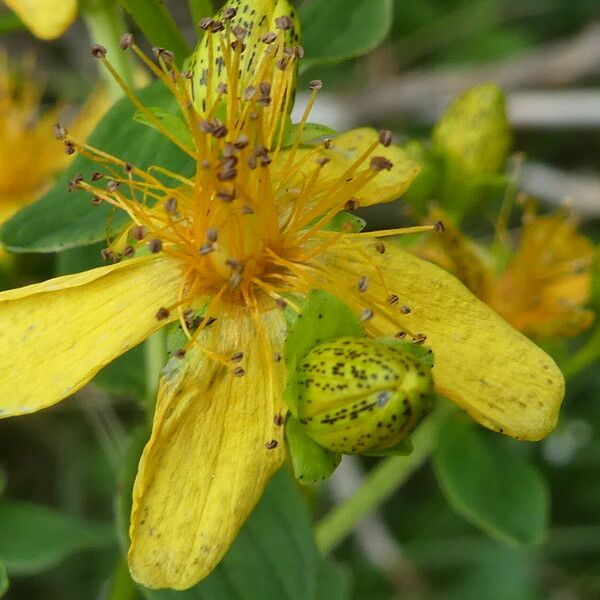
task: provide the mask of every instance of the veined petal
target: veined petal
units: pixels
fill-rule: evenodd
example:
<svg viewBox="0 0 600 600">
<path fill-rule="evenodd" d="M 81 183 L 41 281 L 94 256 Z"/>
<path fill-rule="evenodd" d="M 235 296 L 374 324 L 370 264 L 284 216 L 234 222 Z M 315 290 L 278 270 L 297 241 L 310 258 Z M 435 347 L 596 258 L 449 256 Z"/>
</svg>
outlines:
<svg viewBox="0 0 600 600">
<path fill-rule="evenodd" d="M 385 254 L 378 254 L 372 241 L 341 242 L 320 256 L 324 264 L 342 281 L 356 282 L 362 276 L 370 277 L 369 289 L 357 299 L 364 306 L 377 305 L 373 319 L 367 322 L 367 329 L 373 336 L 392 336 L 400 325 L 414 334 L 423 333 L 435 355 L 434 379 L 438 390 L 461 406 L 474 418 L 486 427 L 520 439 L 537 440 L 545 436 L 555 426 L 564 392 L 564 380 L 562 374 L 549 356 L 498 316 L 494 311 L 471 294 L 456 278 L 434 265 L 411 255 L 387 242 Z M 389 293 L 396 294 L 412 311 L 404 316 L 398 308 L 393 313 L 385 307 Z M 356 306 L 356 296 L 349 291 L 346 301 Z"/>
<path fill-rule="evenodd" d="M 36 37 L 46 40 L 50 40 L 59 37 L 70 25 L 75 20 L 77 12 L 77 4 L 76 0 L 5 0 L 6 4 L 19 16 Z"/>
<path fill-rule="evenodd" d="M 1 293 L 0 302 L 0 417 L 30 413 L 51 405 L 75 392 L 90 380 L 101 368 L 160 328 L 165 322 L 156 320 L 155 314 L 159 308 L 176 302 L 182 275 L 177 262 L 155 256 L 131 260 L 115 265 L 100 268 Z"/>
<path fill-rule="evenodd" d="M 367 155 L 358 168 L 363 170 L 368 167 L 372 157 L 384 157 L 391 161 L 393 165 L 389 171 L 384 170 L 353 195 L 361 207 L 388 202 L 401 196 L 419 172 L 421 166 L 401 148 L 393 144 L 388 147 L 378 145 Z M 323 169 L 319 184 L 325 187 L 341 179 L 346 172 L 370 147 L 378 142 L 379 134 L 374 128 L 358 128 L 341 134 L 331 139 L 331 149 L 322 148 L 316 156 L 312 148 L 301 148 L 295 154 L 294 163 L 299 163 L 308 153 L 313 153 L 315 159 L 326 158 L 330 160 Z M 310 159 L 299 164 L 297 171 L 307 176 L 315 169 L 315 161 Z M 279 154 L 278 163 L 284 166 L 287 162 L 289 150 L 284 150 Z"/>
<path fill-rule="evenodd" d="M 210 573 L 223 557 L 261 495 L 264 487 L 284 459 L 283 428 L 274 424 L 274 416 L 281 414 L 285 373 L 283 363 L 274 361 L 273 351 L 282 351 L 286 324 L 281 313 L 274 311 L 260 315 L 260 327 L 243 307 L 230 305 L 217 314 L 217 321 L 202 334 L 200 342 L 204 347 L 228 357 L 237 352 L 244 352 L 244 357 L 238 364 L 246 373 L 236 378 L 232 368 L 216 362 L 194 346 L 183 359 L 172 359 L 163 373 L 151 439 L 143 452 L 134 488 L 130 535 L 129 566 L 134 579 L 150 588 L 188 588 Z"/>
</svg>

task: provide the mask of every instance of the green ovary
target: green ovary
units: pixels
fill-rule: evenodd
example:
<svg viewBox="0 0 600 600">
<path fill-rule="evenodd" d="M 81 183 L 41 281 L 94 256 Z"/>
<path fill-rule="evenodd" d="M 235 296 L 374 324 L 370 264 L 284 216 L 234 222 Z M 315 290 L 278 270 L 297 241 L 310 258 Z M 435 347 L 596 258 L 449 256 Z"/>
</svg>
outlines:
<svg viewBox="0 0 600 600">
<path fill-rule="evenodd" d="M 433 385 L 429 368 L 404 350 L 371 339 L 340 338 L 315 347 L 306 357 L 298 369 L 298 417 L 307 434 L 320 445 L 335 452 L 355 454 L 391 448 L 404 439 L 426 415 L 431 406 L 430 395 Z"/>
</svg>

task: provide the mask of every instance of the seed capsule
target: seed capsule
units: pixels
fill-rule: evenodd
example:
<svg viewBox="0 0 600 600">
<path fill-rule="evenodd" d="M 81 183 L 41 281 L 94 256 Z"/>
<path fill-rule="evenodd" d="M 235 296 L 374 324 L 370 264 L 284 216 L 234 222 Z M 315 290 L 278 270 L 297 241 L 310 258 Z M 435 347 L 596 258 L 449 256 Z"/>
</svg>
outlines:
<svg viewBox="0 0 600 600">
<path fill-rule="evenodd" d="M 385 450 L 397 445 L 418 425 L 431 408 L 430 396 L 433 385 L 430 369 L 410 353 L 400 347 L 369 339 L 348 337 L 321 344 L 312 349 L 297 370 L 297 417 L 308 435 L 321 446 L 335 452 L 355 454 Z"/>
</svg>

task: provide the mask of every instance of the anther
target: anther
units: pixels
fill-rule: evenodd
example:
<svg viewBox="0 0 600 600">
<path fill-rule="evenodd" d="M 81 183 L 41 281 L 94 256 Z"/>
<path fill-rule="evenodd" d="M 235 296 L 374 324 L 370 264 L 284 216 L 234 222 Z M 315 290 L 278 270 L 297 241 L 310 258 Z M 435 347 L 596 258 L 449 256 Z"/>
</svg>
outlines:
<svg viewBox="0 0 600 600">
<path fill-rule="evenodd" d="M 403 331 L 398 331 L 395 335 L 394 337 L 398 339 L 404 339 L 407 337 L 407 333 Z"/>
<path fill-rule="evenodd" d="M 304 57 L 305 53 L 304 48 L 299 45 L 295 45 L 293 49 L 294 54 L 297 59 L 301 59 Z"/>
<path fill-rule="evenodd" d="M 441 221 L 436 221 L 438 222 L 434 223 L 434 230 L 437 232 L 443 232 L 445 231 L 445 227 L 443 222 Z"/>
<path fill-rule="evenodd" d="M 354 211 L 358 208 L 359 204 L 357 199 L 353 197 L 346 201 L 345 206 L 344 204 L 344 209 L 348 211 Z"/>
<path fill-rule="evenodd" d="M 238 41 L 241 41 L 247 37 L 248 33 L 247 29 L 239 25 L 232 28 L 232 32 Z"/>
<path fill-rule="evenodd" d="M 310 91 L 320 90 L 323 86 L 323 82 L 321 80 L 315 79 L 310 82 L 308 87 Z"/>
<path fill-rule="evenodd" d="M 217 86 L 217 92 L 220 94 L 227 94 L 228 90 L 228 87 L 226 83 L 224 82 L 219 82 Z"/>
<path fill-rule="evenodd" d="M 66 137 L 67 133 L 67 130 L 61 125 L 57 123 L 53 127 L 53 131 L 54 137 L 58 140 L 62 140 Z"/>
<path fill-rule="evenodd" d="M 279 298 L 276 299 L 276 304 L 279 308 L 284 309 L 286 308 L 288 303 L 287 302 L 284 298 L 279 297 Z"/>
<path fill-rule="evenodd" d="M 123 34 L 120 38 L 120 46 L 122 50 L 126 50 L 130 48 L 133 44 L 134 40 L 133 34 L 132 34 L 128 32 Z"/>
<path fill-rule="evenodd" d="M 286 15 L 281 16 L 276 18 L 275 23 L 277 28 L 283 30 L 287 30 L 292 29 L 293 25 L 293 21 L 290 16 Z"/>
<path fill-rule="evenodd" d="M 236 52 L 239 48 L 240 54 L 244 52 L 246 48 L 246 46 L 241 40 L 237 39 L 231 43 L 231 48 Z"/>
<path fill-rule="evenodd" d="M 79 184 L 84 180 L 82 175 L 80 174 L 76 174 L 69 180 L 67 186 L 67 190 L 70 192 L 79 187 Z"/>
<path fill-rule="evenodd" d="M 385 253 L 386 249 L 385 245 L 381 242 L 377 242 L 375 245 L 375 249 L 378 253 L 382 255 Z"/>
<path fill-rule="evenodd" d="M 173 354 L 174 357 L 180 359 L 184 358 L 186 354 L 186 352 L 184 349 L 180 349 L 176 351 Z"/>
<path fill-rule="evenodd" d="M 174 56 L 173 52 L 162 47 L 158 47 L 154 46 L 156 47 L 152 47 L 152 52 L 157 59 L 162 58 L 166 62 L 171 62 L 174 60 Z"/>
<path fill-rule="evenodd" d="M 200 20 L 199 25 L 199 27 L 204 30 L 206 30 L 210 29 L 213 23 L 213 18 L 209 17 L 204 17 Z"/>
<path fill-rule="evenodd" d="M 237 272 L 241 272 L 244 270 L 244 266 L 242 262 L 239 260 L 235 258 L 230 257 L 225 261 L 225 265 L 232 270 Z"/>
<path fill-rule="evenodd" d="M 123 256 L 129 258 L 134 256 L 135 252 L 135 250 L 133 246 L 129 245 L 127 245 L 123 251 Z"/>
<path fill-rule="evenodd" d="M 98 172 L 94 172 L 91 176 L 91 180 L 92 182 L 96 182 L 102 179 L 104 176 L 102 173 Z"/>
<path fill-rule="evenodd" d="M 329 161 L 330 163 L 330 159 L 326 157 L 319 157 L 321 158 L 317 158 L 315 162 L 320 166 L 322 167 L 328 163 Z"/>
<path fill-rule="evenodd" d="M 151 252 L 155 254 L 160 252 L 162 248 L 162 242 L 161 240 L 157 238 L 152 238 L 154 239 L 149 240 L 149 248 Z"/>
<path fill-rule="evenodd" d="M 277 38 L 277 34 L 273 32 L 266 32 L 261 38 L 261 39 L 264 43 L 269 44 L 273 43 Z"/>
<path fill-rule="evenodd" d="M 64 142 L 65 152 L 68 155 L 72 155 L 76 152 L 76 148 L 74 143 L 72 141 L 68 140 Z"/>
<path fill-rule="evenodd" d="M 283 358 L 281 353 L 277 352 L 276 351 L 273 355 L 273 361 L 279 363 L 277 362 L 281 362 L 282 358 Z"/>
<path fill-rule="evenodd" d="M 228 168 L 227 169 L 221 170 L 217 173 L 217 178 L 221 181 L 230 181 L 236 178 L 238 173 L 236 168 Z"/>
<path fill-rule="evenodd" d="M 165 205 L 165 210 L 168 214 L 173 215 L 177 212 L 177 199 L 174 197 L 169 197 L 165 202 L 164 207 Z"/>
<path fill-rule="evenodd" d="M 107 49 L 103 46 L 99 44 L 92 44 L 90 48 L 90 51 L 93 57 L 100 59 L 102 59 L 106 56 L 107 52 Z"/>
<path fill-rule="evenodd" d="M 234 18 L 236 16 L 237 12 L 235 8 L 231 7 L 225 7 L 222 14 L 224 20 L 230 20 Z"/>
<path fill-rule="evenodd" d="M 91 203 L 93 206 L 97 206 L 101 204 L 104 201 L 98 196 L 94 195 L 92 198 Z"/>
<path fill-rule="evenodd" d="M 278 441 L 276 440 L 269 440 L 265 445 L 265 447 L 269 450 L 275 449 L 278 445 Z"/>
<path fill-rule="evenodd" d="M 137 226 L 132 227 L 130 231 L 130 234 L 133 239 L 137 241 L 141 241 L 146 237 L 147 233 L 147 229 L 145 226 L 139 225 L 135 225 Z"/>
<path fill-rule="evenodd" d="M 370 308 L 365 308 L 360 312 L 359 317 L 361 321 L 367 321 L 373 318 L 374 314 L 374 311 Z"/>
<path fill-rule="evenodd" d="M 424 344 L 427 339 L 426 335 L 422 333 L 418 333 L 413 337 L 412 342 L 419 345 Z"/>
<path fill-rule="evenodd" d="M 395 294 L 390 294 L 387 299 L 387 301 L 390 305 L 394 306 L 398 304 L 399 302 L 399 296 Z"/>
<path fill-rule="evenodd" d="M 283 71 L 284 70 L 287 68 L 289 62 L 288 59 L 284 58 L 282 58 L 277 61 L 276 62 L 275 64 L 277 68 Z"/>
<path fill-rule="evenodd" d="M 393 163 L 385 157 L 380 156 L 376 156 L 371 159 L 370 164 L 370 169 L 374 171 L 381 171 L 385 170 L 389 171 L 393 167 Z"/>
<path fill-rule="evenodd" d="M 244 357 L 244 353 L 242 352 L 236 352 L 231 355 L 230 360 L 231 362 L 236 363 L 240 362 Z"/>
<path fill-rule="evenodd" d="M 389 147 L 391 145 L 392 141 L 392 135 L 391 131 L 387 130 L 383 130 L 379 132 L 379 141 L 381 145 L 385 147 Z"/>
<path fill-rule="evenodd" d="M 283 426 L 283 425 L 285 421 L 283 415 L 279 414 L 278 414 L 273 417 L 273 422 L 275 425 L 279 427 Z"/>
<path fill-rule="evenodd" d="M 112 256 L 112 252 L 107 248 L 103 248 L 100 252 L 101 256 L 104 261 L 108 261 Z"/>
<path fill-rule="evenodd" d="M 120 184 L 117 182 L 113 180 L 109 180 L 106 185 L 106 188 L 109 192 L 114 193 L 119 189 Z"/>
<path fill-rule="evenodd" d="M 360 293 L 364 292 L 368 289 L 369 283 L 369 279 L 365 276 L 361 276 L 357 284 L 357 288 Z"/>
<path fill-rule="evenodd" d="M 242 133 L 233 141 L 233 145 L 236 149 L 240 150 L 245 148 L 248 146 L 249 140 L 249 139 L 247 135 Z"/>
<path fill-rule="evenodd" d="M 224 23 L 220 21 L 216 20 L 212 20 L 212 21 L 210 25 L 210 32 L 213 33 L 217 33 L 223 31 L 225 28 Z"/>
<path fill-rule="evenodd" d="M 405 305 L 403 305 L 400 309 L 400 311 L 404 314 L 409 314 L 411 313 L 411 309 L 409 306 Z"/>
<path fill-rule="evenodd" d="M 213 133 L 215 126 L 213 122 L 204 119 L 200 121 L 199 126 L 200 130 L 204 133 L 209 134 Z"/>
<path fill-rule="evenodd" d="M 243 205 L 241 209 L 241 213 L 245 215 L 249 215 L 254 214 L 254 211 L 251 206 L 247 205 Z"/>
<path fill-rule="evenodd" d="M 157 320 L 163 320 L 167 319 L 170 315 L 170 311 L 165 307 L 160 307 L 155 316 Z"/>
<path fill-rule="evenodd" d="M 332 139 L 330 138 L 325 138 L 322 142 L 323 147 L 327 150 L 331 149 L 332 145 Z"/>
<path fill-rule="evenodd" d="M 201 245 L 198 251 L 201 256 L 205 256 L 215 251 L 215 248 L 213 244 L 209 242 L 208 242 Z"/>
<path fill-rule="evenodd" d="M 123 169 L 126 174 L 130 174 L 133 170 L 133 168 L 134 168 L 132 163 L 127 162 L 127 163 L 124 164 Z"/>
<path fill-rule="evenodd" d="M 205 237 L 208 243 L 214 243 L 217 241 L 218 237 L 218 233 L 216 228 L 211 227 L 206 230 Z"/>
<path fill-rule="evenodd" d="M 233 375 L 237 377 L 243 377 L 245 374 L 245 370 L 241 367 L 236 367 L 233 371 Z"/>
<path fill-rule="evenodd" d="M 230 190 L 225 189 L 221 189 L 216 192 L 217 198 L 223 202 L 228 203 L 233 202 L 237 195 L 235 188 Z"/>
</svg>

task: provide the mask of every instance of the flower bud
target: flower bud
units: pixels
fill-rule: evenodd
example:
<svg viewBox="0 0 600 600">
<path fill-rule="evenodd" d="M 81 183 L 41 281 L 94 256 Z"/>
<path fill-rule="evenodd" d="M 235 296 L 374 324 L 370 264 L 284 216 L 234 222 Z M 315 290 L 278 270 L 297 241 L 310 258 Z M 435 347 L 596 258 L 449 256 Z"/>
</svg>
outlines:
<svg viewBox="0 0 600 600">
<path fill-rule="evenodd" d="M 304 427 L 306 434 L 323 447 L 332 451 L 350 454 L 372 453 L 394 447 L 410 434 L 431 408 L 430 394 L 433 386 L 430 368 L 403 347 L 402 343 L 388 343 L 384 340 L 343 337 L 314 347 L 299 365 L 296 375 L 297 405 L 297 418 Z"/>
</svg>

